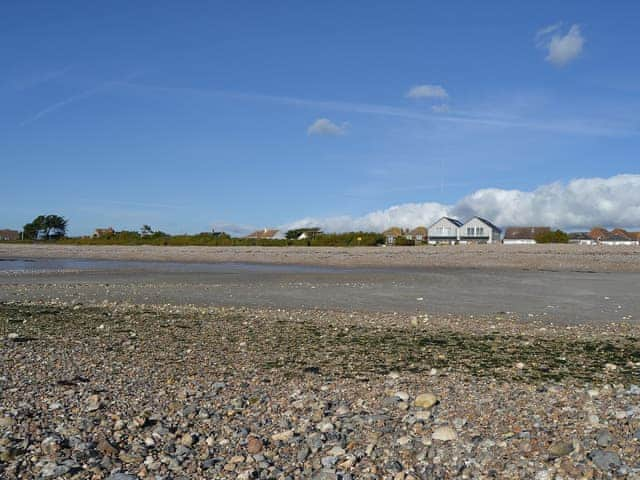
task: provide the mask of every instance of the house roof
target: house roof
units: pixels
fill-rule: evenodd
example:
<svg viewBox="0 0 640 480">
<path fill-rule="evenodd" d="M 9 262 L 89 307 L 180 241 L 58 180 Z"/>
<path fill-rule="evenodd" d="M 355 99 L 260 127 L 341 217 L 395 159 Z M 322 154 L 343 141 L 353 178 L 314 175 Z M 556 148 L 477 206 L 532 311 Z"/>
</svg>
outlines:
<svg viewBox="0 0 640 480">
<path fill-rule="evenodd" d="M 7 229 L 4 229 L 0 230 L 0 237 L 5 238 L 14 238 L 18 239 L 20 235 L 20 232 L 16 230 Z"/>
<path fill-rule="evenodd" d="M 572 232 L 568 234 L 570 240 L 592 240 L 588 233 L 589 232 Z"/>
<path fill-rule="evenodd" d="M 477 219 L 484 223 L 493 229 L 497 230 L 501 232 L 502 230 L 497 226 L 490 221 L 482 217 L 476 216 L 473 217 L 465 222 L 465 224 L 470 222 L 471 220 L 476 219 Z"/>
<path fill-rule="evenodd" d="M 519 240 L 534 239 L 538 234 L 550 232 L 550 227 L 545 227 L 523 226 L 518 227 L 510 227 L 506 228 L 505 233 L 504 240 Z"/>
<path fill-rule="evenodd" d="M 277 229 L 270 229 L 264 228 L 266 229 L 258 230 L 246 236 L 248 237 L 245 238 L 266 239 L 270 239 L 274 238 L 278 231 Z"/>
<path fill-rule="evenodd" d="M 413 229 L 409 232 L 409 234 L 414 236 L 417 235 L 421 235 L 426 236 L 428 232 L 427 228 L 423 226 L 420 226 Z"/>
<path fill-rule="evenodd" d="M 434 225 L 444 219 L 454 224 L 455 226 L 460 227 L 464 224 L 459 220 L 454 218 L 444 216 L 440 218 L 429 227 L 430 228 Z"/>
<path fill-rule="evenodd" d="M 601 241 L 612 242 L 625 242 L 633 241 L 637 240 L 628 235 L 623 235 L 612 232 L 609 232 L 598 239 Z"/>
<path fill-rule="evenodd" d="M 382 232 L 383 235 L 388 236 L 401 236 L 403 233 L 401 228 L 397 227 L 392 227 Z"/>
</svg>

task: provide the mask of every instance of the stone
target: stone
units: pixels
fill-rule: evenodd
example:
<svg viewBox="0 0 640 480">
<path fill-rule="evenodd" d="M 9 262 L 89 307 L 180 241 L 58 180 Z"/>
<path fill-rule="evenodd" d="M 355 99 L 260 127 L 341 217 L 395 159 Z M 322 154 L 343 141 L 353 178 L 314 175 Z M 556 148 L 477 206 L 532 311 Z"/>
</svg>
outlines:
<svg viewBox="0 0 640 480">
<path fill-rule="evenodd" d="M 597 445 L 600 447 L 605 448 L 609 446 L 613 441 L 613 439 L 610 433 L 606 430 L 602 430 L 597 434 L 596 441 Z"/>
<path fill-rule="evenodd" d="M 422 393 L 415 398 L 414 405 L 419 408 L 429 409 L 438 403 L 437 397 L 432 393 Z"/>
<path fill-rule="evenodd" d="M 614 470 L 620 467 L 622 463 L 618 454 L 614 452 L 610 451 L 602 450 L 599 449 L 594 451 L 589 454 L 589 458 L 595 465 L 599 469 L 603 471 L 607 471 Z"/>
<path fill-rule="evenodd" d="M 247 452 L 250 454 L 256 454 L 262 451 L 263 447 L 263 442 L 258 438 L 254 436 L 249 436 L 247 439 Z"/>
<path fill-rule="evenodd" d="M 106 480 L 137 480 L 138 477 L 134 475 L 125 473 L 117 472 L 119 473 L 114 473 L 108 476 Z"/>
<path fill-rule="evenodd" d="M 286 441 L 290 440 L 293 436 L 294 433 L 293 430 L 286 430 L 272 435 L 271 439 L 275 442 L 280 441 Z"/>
<path fill-rule="evenodd" d="M 3 428 L 11 428 L 16 423 L 14 419 L 10 417 L 0 417 L 0 427 Z"/>
<path fill-rule="evenodd" d="M 97 395 L 91 395 L 88 399 L 86 409 L 87 412 L 95 411 L 101 408 L 102 404 L 100 397 Z"/>
<path fill-rule="evenodd" d="M 549 454 L 551 458 L 556 458 L 564 456 L 570 454 L 574 449 L 572 442 L 561 441 L 553 444 L 549 449 Z"/>
<path fill-rule="evenodd" d="M 432 439 L 444 442 L 456 440 L 457 436 L 456 432 L 449 426 L 442 426 L 435 429 L 432 434 Z"/>
</svg>

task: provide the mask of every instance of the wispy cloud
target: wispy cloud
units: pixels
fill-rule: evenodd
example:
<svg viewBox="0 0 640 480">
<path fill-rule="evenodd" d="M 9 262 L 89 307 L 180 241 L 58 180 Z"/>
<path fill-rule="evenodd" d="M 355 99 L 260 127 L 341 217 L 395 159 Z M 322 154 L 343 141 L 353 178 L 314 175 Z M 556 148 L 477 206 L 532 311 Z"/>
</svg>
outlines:
<svg viewBox="0 0 640 480">
<path fill-rule="evenodd" d="M 531 120 L 465 112 L 451 111 L 446 114 L 426 113 L 409 109 L 380 104 L 356 103 L 341 101 L 316 100 L 310 99 L 282 96 L 191 88 L 187 87 L 169 87 L 123 82 L 118 84 L 129 88 L 156 92 L 165 94 L 169 93 L 252 101 L 268 102 L 297 107 L 346 112 L 361 114 L 394 117 L 412 120 L 452 123 L 501 128 L 516 128 L 578 135 L 601 136 L 637 136 L 640 132 L 637 127 L 607 123 L 600 120 L 581 119 L 575 120 L 547 119 Z"/>
<path fill-rule="evenodd" d="M 428 226 L 444 214 L 465 219 L 476 215 L 488 218 L 503 227 L 517 225 L 548 225 L 555 228 L 576 229 L 588 229 L 594 226 L 639 228 L 640 224 L 640 197 L 637 193 L 640 189 L 640 175 L 626 174 L 605 178 L 585 178 L 573 180 L 565 184 L 558 182 L 540 186 L 533 191 L 507 190 L 494 188 L 480 189 L 450 205 L 436 202 L 400 204 L 383 210 L 378 210 L 359 217 L 343 216 L 323 218 L 306 218 L 290 223 L 282 228 L 295 228 L 318 226 L 328 231 L 341 231 L 360 230 L 381 231 L 392 226 L 412 228 L 421 225 Z"/>
<path fill-rule="evenodd" d="M 125 77 L 123 81 L 112 81 L 104 82 L 92 88 L 86 90 L 75 95 L 70 96 L 64 99 L 54 103 L 44 108 L 20 123 L 19 126 L 24 126 L 37 121 L 46 116 L 75 102 L 88 98 L 107 90 L 115 86 L 131 81 L 140 75 L 140 72 L 136 72 Z"/>
<path fill-rule="evenodd" d="M 448 93 L 446 91 L 443 87 L 439 85 L 434 85 L 424 84 L 412 87 L 407 93 L 405 97 L 417 99 L 422 98 L 430 98 L 443 99 L 448 97 Z"/>
<path fill-rule="evenodd" d="M 575 59 L 581 54 L 586 40 L 581 32 L 580 26 L 576 24 L 572 25 L 565 35 L 561 33 L 562 27 L 562 23 L 558 23 L 541 29 L 536 34 L 536 42 L 539 47 L 547 50 L 548 53 L 545 59 L 549 62 L 559 67 L 563 66 Z"/>
<path fill-rule="evenodd" d="M 345 135 L 347 131 L 348 125 L 346 122 L 340 125 L 335 124 L 330 120 L 326 118 L 320 118 L 316 120 L 308 127 L 307 132 L 308 135 L 337 136 Z"/>
</svg>

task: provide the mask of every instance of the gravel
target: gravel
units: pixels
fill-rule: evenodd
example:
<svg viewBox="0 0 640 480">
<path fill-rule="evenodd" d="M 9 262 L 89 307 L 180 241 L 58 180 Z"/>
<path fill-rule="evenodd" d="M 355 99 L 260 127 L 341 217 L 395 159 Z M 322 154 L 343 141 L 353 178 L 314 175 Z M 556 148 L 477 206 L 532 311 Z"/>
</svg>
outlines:
<svg viewBox="0 0 640 480">
<path fill-rule="evenodd" d="M 640 327 L 629 324 L 559 326 L 509 315 L 418 317 L 354 312 L 149 305 L 0 302 L 0 320 L 8 327 L 0 342 L 0 478 L 189 479 L 270 479 L 327 478 L 335 479 L 546 478 L 553 479 L 617 477 L 640 478 L 640 409 L 638 405 L 640 358 L 637 342 Z"/>
</svg>

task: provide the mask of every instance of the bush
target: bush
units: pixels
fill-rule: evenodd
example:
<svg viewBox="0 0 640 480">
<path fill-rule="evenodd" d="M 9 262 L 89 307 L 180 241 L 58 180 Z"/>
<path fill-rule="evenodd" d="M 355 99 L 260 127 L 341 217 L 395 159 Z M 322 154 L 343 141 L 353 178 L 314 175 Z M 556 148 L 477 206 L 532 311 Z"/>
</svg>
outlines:
<svg viewBox="0 0 640 480">
<path fill-rule="evenodd" d="M 537 234 L 535 238 L 537 243 L 569 243 L 569 238 L 568 234 L 560 230 L 554 230 L 556 231 L 542 232 Z"/>
</svg>

